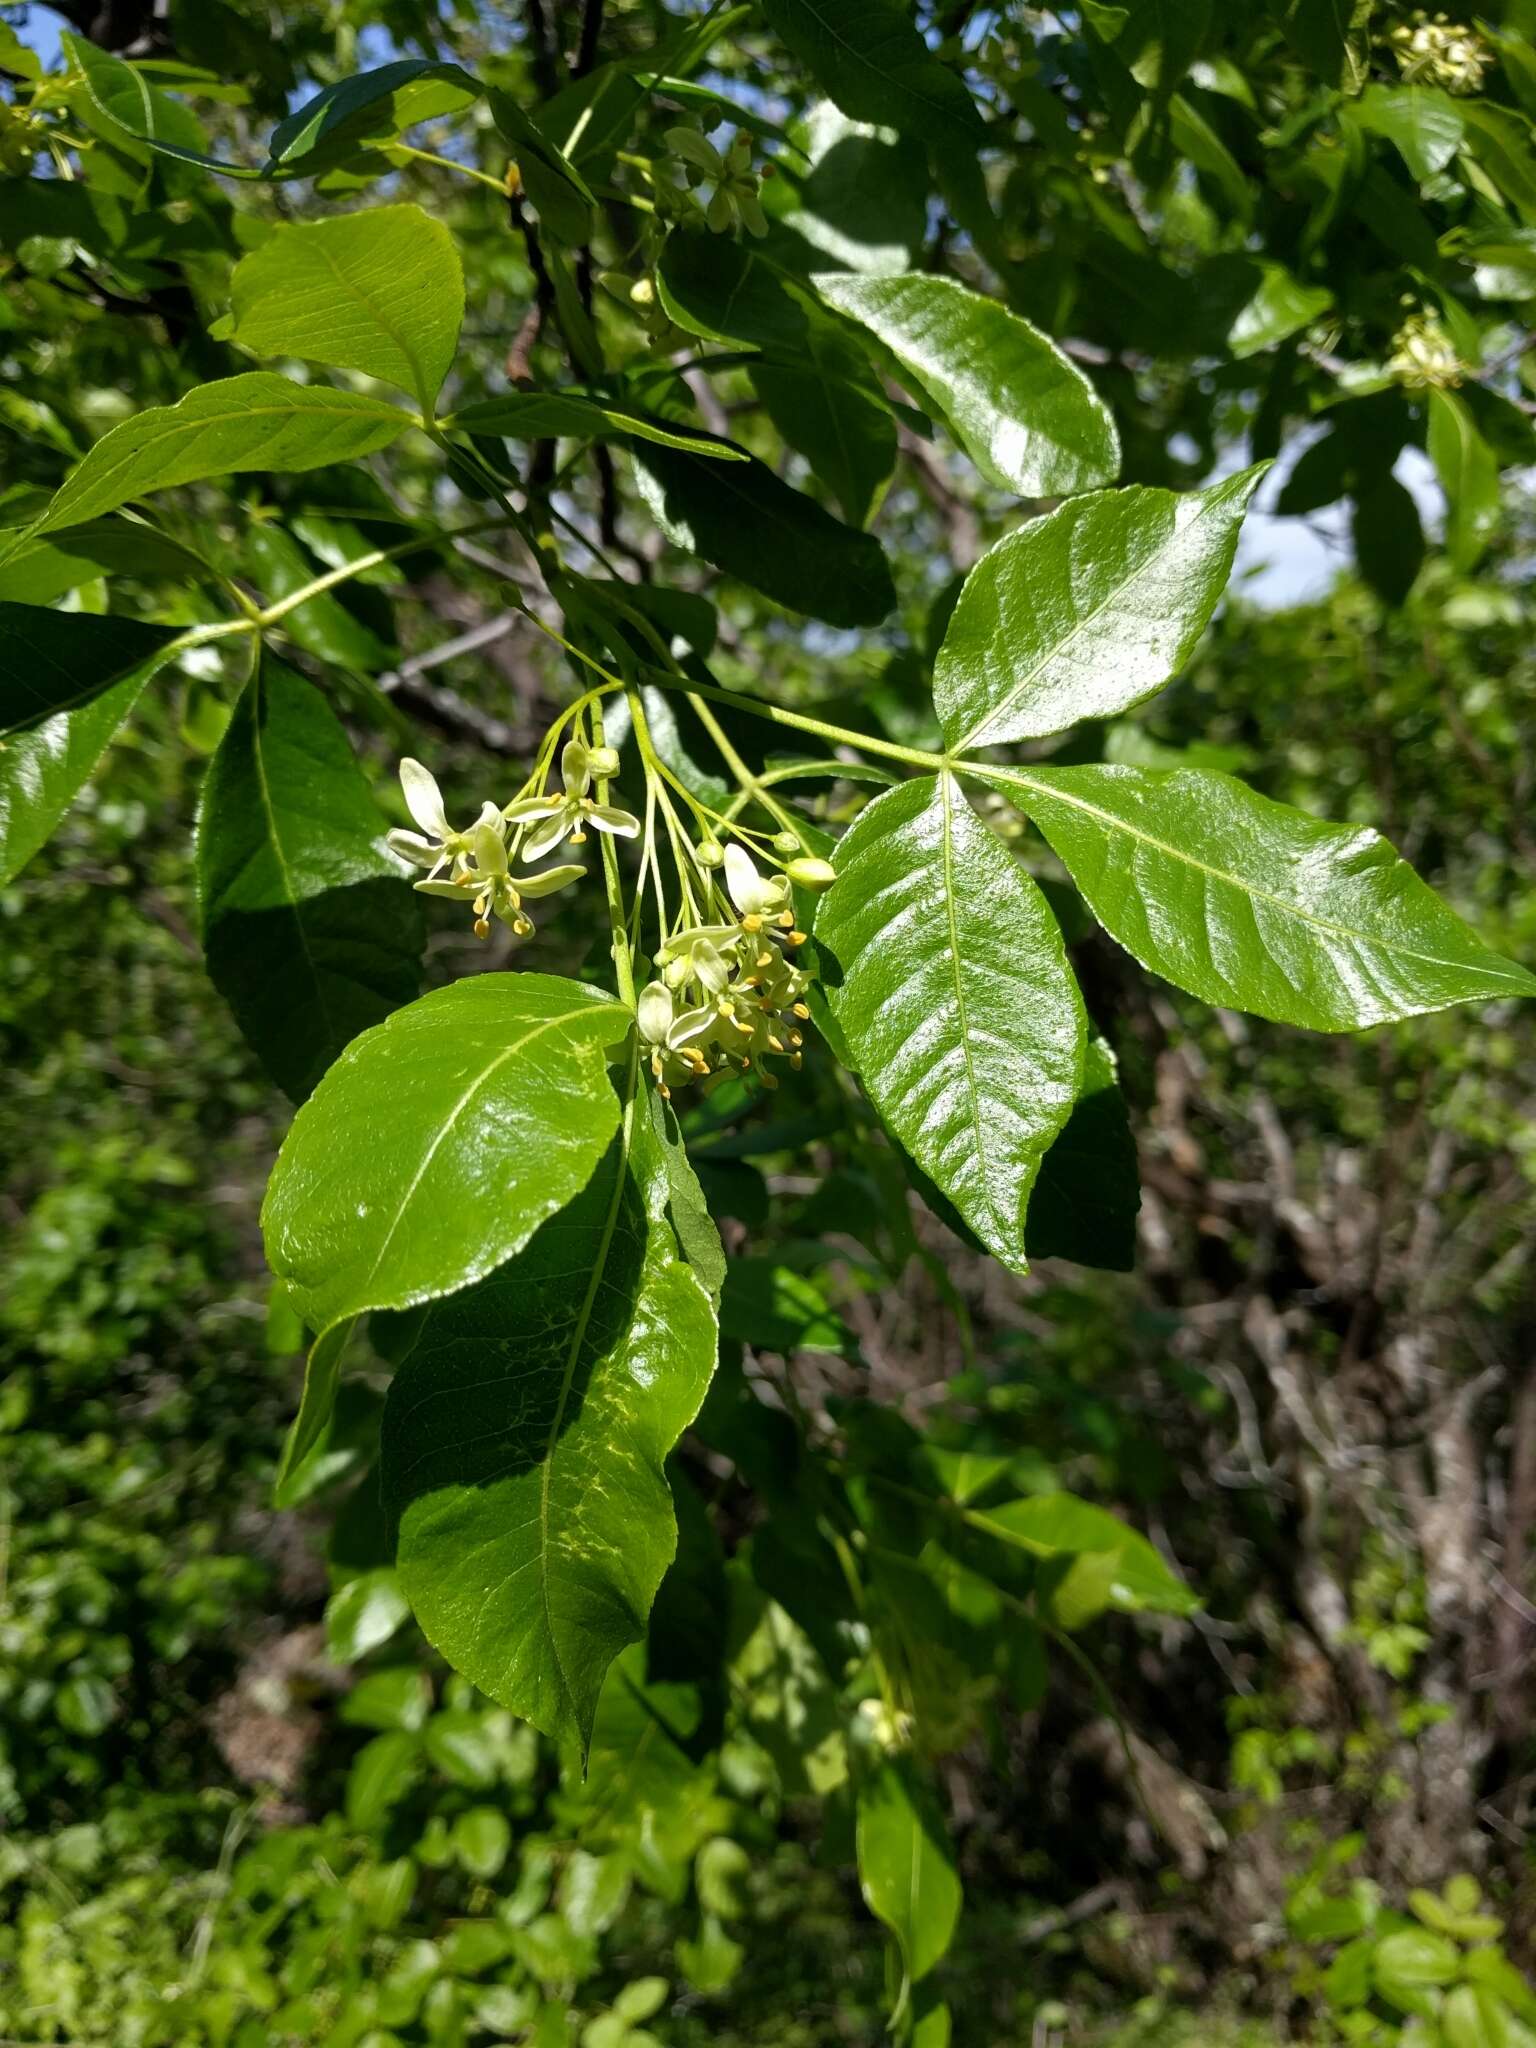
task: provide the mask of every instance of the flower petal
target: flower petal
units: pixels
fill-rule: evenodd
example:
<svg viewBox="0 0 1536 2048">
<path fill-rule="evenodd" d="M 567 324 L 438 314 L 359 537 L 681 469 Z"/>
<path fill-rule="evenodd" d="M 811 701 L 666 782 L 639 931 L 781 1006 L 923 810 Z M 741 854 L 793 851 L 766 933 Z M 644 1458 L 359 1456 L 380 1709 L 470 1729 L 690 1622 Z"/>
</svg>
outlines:
<svg viewBox="0 0 1536 2048">
<path fill-rule="evenodd" d="M 573 820 L 566 806 L 563 802 L 556 811 L 544 821 L 536 824 L 528 834 L 521 847 L 521 856 L 524 861 L 534 861 L 553 850 L 569 835 Z"/>
<path fill-rule="evenodd" d="M 534 875 L 518 875 L 515 885 L 519 894 L 531 898 L 546 896 L 566 887 L 586 874 L 585 866 L 577 864 L 568 864 L 554 867 Z"/>
<path fill-rule="evenodd" d="M 561 770 L 565 791 L 569 797 L 582 797 L 588 792 L 591 779 L 588 749 L 580 739 L 572 739 L 564 745 L 561 755 Z"/>
<path fill-rule="evenodd" d="M 637 1004 L 637 1020 L 640 1036 L 647 1042 L 653 1044 L 664 1043 L 673 1023 L 673 996 L 663 983 L 653 981 L 641 992 Z"/>
<path fill-rule="evenodd" d="M 675 1018 L 667 1035 L 667 1044 L 674 1048 L 689 1042 L 714 1026 L 718 1020 L 717 1006 L 712 1002 L 682 1013 Z"/>
<path fill-rule="evenodd" d="M 617 836 L 628 837 L 637 837 L 640 829 L 639 820 L 633 815 L 616 807 L 593 803 L 586 813 L 586 818 L 595 829 Z"/>
<path fill-rule="evenodd" d="M 471 900 L 472 891 L 461 884 L 441 881 L 425 880 L 412 885 L 416 892 L 467 903 Z"/>
<path fill-rule="evenodd" d="M 436 866 L 440 858 L 440 850 L 437 844 L 415 833 L 396 828 L 386 832 L 386 843 L 391 850 L 402 858 L 416 865 L 427 868 Z"/>
<path fill-rule="evenodd" d="M 476 825 L 471 835 L 471 842 L 477 869 L 482 877 L 504 877 L 508 872 L 507 856 L 500 830 L 495 826 L 483 822 Z"/>
<path fill-rule="evenodd" d="M 400 762 L 399 775 L 408 810 L 419 826 L 438 840 L 445 840 L 450 834 L 439 787 L 434 777 L 421 763 L 407 756 Z"/>
<path fill-rule="evenodd" d="M 547 795 L 516 800 L 505 807 L 501 815 L 509 822 L 523 823 L 553 816 L 563 809 L 565 800 L 562 795 Z"/>
</svg>

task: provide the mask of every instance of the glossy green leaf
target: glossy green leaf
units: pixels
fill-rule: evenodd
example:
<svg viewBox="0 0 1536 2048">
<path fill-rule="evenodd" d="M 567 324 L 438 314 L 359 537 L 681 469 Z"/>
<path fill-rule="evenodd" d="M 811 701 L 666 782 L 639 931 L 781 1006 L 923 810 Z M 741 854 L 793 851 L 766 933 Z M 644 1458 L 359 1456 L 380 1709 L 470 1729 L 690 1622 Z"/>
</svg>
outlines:
<svg viewBox="0 0 1536 2048">
<path fill-rule="evenodd" d="M 883 493 L 895 466 L 897 442 L 896 426 L 860 351 L 837 326 L 823 316 L 811 319 L 796 353 L 764 355 L 753 362 L 748 373 L 770 419 L 787 444 L 805 457 L 815 475 L 830 489 L 847 521 L 856 526 L 866 526 Z"/>
<path fill-rule="evenodd" d="M 1308 326 L 1331 306 L 1333 294 L 1324 286 L 1304 284 L 1281 265 L 1267 262 L 1261 266 L 1257 288 L 1237 314 L 1227 334 L 1227 346 L 1234 359 L 1243 360 L 1279 343 Z"/>
<path fill-rule="evenodd" d="M 417 994 L 424 927 L 419 898 L 402 883 L 399 864 L 384 846 L 384 822 L 343 730 L 318 690 L 281 664 L 265 656 L 241 697 L 205 778 L 197 847 L 203 942 L 210 976 L 273 1078 L 294 1100 L 302 1100 L 347 1044 Z"/>
<path fill-rule="evenodd" d="M 1063 731 L 1083 719 L 1114 716 L 1152 695 L 1176 673 L 1200 639 L 1230 572 L 1244 511 L 1264 471 L 1261 465 L 1197 493 L 1181 494 L 1141 487 L 1084 496 L 1006 536 L 970 571 L 934 664 L 934 696 L 950 746 L 957 751 Z"/>
<path fill-rule="evenodd" d="M 415 59 L 403 59 L 344 78 L 319 92 L 284 120 L 272 133 L 266 175 L 307 176 L 369 144 L 389 139 L 413 123 L 465 105 L 481 93 L 479 81 L 455 63 Z"/>
<path fill-rule="evenodd" d="M 386 1403 L 382 1478 L 387 1506 L 399 1525 L 398 1563 L 416 1615 L 431 1642 L 479 1687 L 551 1735 L 588 1739 L 607 1667 L 626 1644 L 639 1640 L 677 1539 L 664 1460 L 703 1399 L 715 1363 L 716 1323 L 706 1290 L 682 1259 L 665 1214 L 670 1185 L 644 1100 L 631 1099 L 618 1132 L 582 1193 L 541 1228 L 518 1256 L 473 1289 L 432 1306 L 417 1319 Z"/>
<path fill-rule="evenodd" d="M 1346 118 L 1368 132 L 1386 138 L 1396 146 L 1411 176 L 1421 183 L 1450 164 L 1464 137 L 1464 124 L 1457 103 L 1449 94 L 1431 86 L 1393 86 L 1373 84 L 1347 105 Z"/>
<path fill-rule="evenodd" d="M 1428 415 L 1427 449 L 1447 499 L 1445 546 L 1453 566 L 1466 572 L 1476 565 L 1500 520 L 1499 470 L 1496 455 L 1479 431 L 1466 401 L 1454 392 L 1432 389 L 1427 393 Z"/>
<path fill-rule="evenodd" d="M 745 452 L 729 442 L 646 416 L 627 407 L 573 393 L 511 391 L 494 398 L 468 405 L 443 424 L 467 433 L 499 435 L 522 440 L 564 437 L 601 440 L 631 437 L 721 461 L 738 462 L 747 460 Z"/>
<path fill-rule="evenodd" d="M 1157 770 L 1091 766 L 987 771 L 1043 831 L 1105 929 L 1146 966 L 1206 1001 L 1319 1030 L 1355 1029 L 1464 1002 L 1536 994 L 1536 978 L 1493 953 L 1373 829 L 1330 824 L 1264 797 L 1227 775 L 1196 769 Z"/>
<path fill-rule="evenodd" d="M 77 710 L 58 713 L 26 732 L 0 739 L 0 884 L 8 883 L 46 842 L 86 782 L 145 685 L 149 671 L 142 668 Z"/>
<path fill-rule="evenodd" d="M 794 349 L 801 344 L 809 324 L 805 305 L 777 276 L 771 264 L 745 245 L 701 230 L 675 230 L 667 237 L 655 276 L 660 305 L 674 324 L 703 338 L 721 342 Z"/>
<path fill-rule="evenodd" d="M 336 1409 L 344 1359 L 358 1319 L 348 1316 L 321 1333 L 308 1353 L 300 1406 L 285 1442 L 273 1488 L 274 1505 L 283 1509 L 297 1504 L 295 1496 L 301 1493 L 309 1456 L 327 1432 Z"/>
<path fill-rule="evenodd" d="M 925 1977 L 949 1949 L 963 1898 L 944 1824 L 910 1760 L 893 1758 L 884 1761 L 858 1786 L 856 1843 L 859 1884 L 869 1909 L 896 1937 L 908 1987 Z"/>
<path fill-rule="evenodd" d="M 233 321 L 229 337 L 260 356 L 293 356 L 375 377 L 409 392 L 429 416 L 455 354 L 464 310 L 464 279 L 456 245 L 447 228 L 413 204 L 378 207 L 306 223 L 277 226 L 261 245 L 237 265 L 229 286 Z"/>
<path fill-rule="evenodd" d="M 928 170 L 919 153 L 903 145 L 893 131 L 850 120 L 830 100 L 813 104 L 806 119 L 806 144 L 811 168 L 795 190 L 793 206 L 780 220 L 782 235 L 774 241 L 775 254 L 788 261 L 793 246 L 801 269 L 824 270 L 829 263 L 855 271 L 890 275 L 916 268 L 926 235 Z"/>
<path fill-rule="evenodd" d="M 497 127 L 513 151 L 524 190 L 537 211 L 541 228 L 561 242 L 578 248 L 591 238 L 597 201 L 582 174 L 550 140 L 536 120 L 522 110 L 510 94 L 493 88 L 487 97 Z"/>
<path fill-rule="evenodd" d="M 290 1285 L 296 1307 L 318 1331 L 367 1308 L 402 1308 L 469 1285 L 502 1263 L 585 1185 L 618 1123 L 619 1105 L 606 1071 L 605 1049 L 625 1039 L 630 1013 L 597 991 L 557 977 L 523 972 L 480 975 L 431 992 L 354 1041 L 298 1113 L 274 1167 L 262 1216 L 268 1263 Z"/>
<path fill-rule="evenodd" d="M 147 624 L 124 618 L 58 611 L 39 606 L 0 601 L 0 738 L 86 703 L 140 670 L 150 673 L 181 629 Z"/>
<path fill-rule="evenodd" d="M 669 540 L 790 609 L 838 626 L 877 625 L 895 605 L 895 592 L 886 558 L 874 538 L 840 523 L 804 494 L 789 487 L 761 462 L 726 467 L 693 455 L 646 446 L 633 450 L 637 484 L 650 512 Z"/>
<path fill-rule="evenodd" d="M 1127 1612 L 1147 1611 L 1188 1614 L 1200 1605 L 1195 1595 L 1176 1577 L 1150 1542 L 1107 1511 L 1065 1493 L 1038 1494 L 991 1507 L 966 1509 L 966 1520 L 977 1529 L 1042 1558 L 1091 1557 L 1106 1560 L 1102 1603 Z"/>
<path fill-rule="evenodd" d="M 1081 371 L 1043 333 L 1004 306 L 943 277 L 914 273 L 888 277 L 820 273 L 813 282 L 827 303 L 865 328 L 894 359 L 904 382 L 937 410 L 978 470 L 991 482 L 1026 496 L 1063 496 L 1109 484 L 1118 471 L 1120 455 L 1114 420 Z"/>
<path fill-rule="evenodd" d="M 1114 1057 L 1103 1038 L 1088 1038 L 1081 1091 L 1068 1120 L 1041 1162 L 1026 1214 L 1025 1243 L 1029 1258 L 1060 1257 L 1100 1270 L 1129 1271 L 1134 1266 L 1140 1187 L 1137 1153 L 1126 1102 L 1117 1085 Z"/>
<path fill-rule="evenodd" d="M 875 799 L 840 843 L 834 859 L 840 880 L 820 904 L 815 936 L 829 1006 L 870 1097 L 907 1149 L 993 1254 L 1016 1271 L 1027 1268 L 1025 1209 L 1042 1159 L 1071 1114 L 1082 1072 L 1086 1023 L 1058 926 L 1043 897 L 1016 860 L 974 814 L 952 776 L 917 778 Z"/>
<path fill-rule="evenodd" d="M 411 415 L 382 400 L 329 387 L 300 385 L 271 372 L 250 372 L 195 388 L 173 407 L 152 407 L 120 423 L 91 448 L 58 491 L 35 529 L 39 534 L 93 520 L 137 498 L 169 487 L 247 471 L 280 472 L 309 470 L 353 459 L 384 447 L 411 423 Z"/>
<path fill-rule="evenodd" d="M 1460 1973 L 1461 1957 L 1457 1945 L 1442 1935 L 1421 1928 L 1407 1927 L 1386 1934 L 1376 1946 L 1372 1970 L 1379 1995 L 1399 2011 L 1433 2018 L 1440 2005 L 1439 1989 L 1454 1982 Z"/>
<path fill-rule="evenodd" d="M 942 154 L 975 153 L 984 143 L 986 126 L 963 81 L 931 53 L 900 0 L 761 0 L 762 11 L 774 30 L 843 113 L 859 120 L 888 125 L 903 135 L 933 144 Z"/>
</svg>

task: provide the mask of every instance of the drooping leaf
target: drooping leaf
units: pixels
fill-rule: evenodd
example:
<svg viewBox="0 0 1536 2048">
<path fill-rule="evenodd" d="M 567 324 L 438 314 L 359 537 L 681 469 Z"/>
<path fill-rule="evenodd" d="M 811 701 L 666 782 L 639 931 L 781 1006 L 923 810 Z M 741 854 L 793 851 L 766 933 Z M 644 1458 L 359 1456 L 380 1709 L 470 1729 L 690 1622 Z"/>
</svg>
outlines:
<svg viewBox="0 0 1536 2048">
<path fill-rule="evenodd" d="M 302 1100 L 348 1043 L 417 994 L 424 929 L 419 898 L 401 883 L 399 864 L 383 847 L 383 821 L 342 728 L 316 688 L 268 656 L 247 685 L 207 773 L 198 830 L 198 867 L 203 939 L 209 974 L 273 1078 L 294 1100 Z"/>
<path fill-rule="evenodd" d="M 858 1789 L 856 1841 L 859 1884 L 869 1909 L 894 1935 L 899 1946 L 907 1988 L 923 1979 L 950 1947 L 963 1896 L 944 1824 L 909 1758 L 888 1758 L 863 1780 Z"/>
<path fill-rule="evenodd" d="M 825 302 L 866 329 L 893 359 L 903 380 L 935 408 L 976 467 L 993 483 L 1027 496 L 1066 495 L 1110 484 L 1119 468 L 1119 443 L 1112 417 L 1081 371 L 1040 331 L 1006 307 L 943 277 L 917 273 L 886 277 L 823 272 L 813 280 Z"/>
<path fill-rule="evenodd" d="M 1084 719 L 1113 716 L 1144 700 L 1175 675 L 1203 632 L 1228 577 L 1245 508 L 1264 471 L 1261 465 L 1197 493 L 1183 494 L 1139 487 L 1084 496 L 1009 534 L 983 557 L 967 578 L 936 659 L 933 691 L 947 738 L 956 751 L 1059 732 Z"/>
<path fill-rule="evenodd" d="M 1475 566 L 1500 520 L 1499 470 L 1496 455 L 1480 433 L 1466 402 L 1455 392 L 1433 389 L 1429 390 L 1427 449 L 1447 498 L 1445 547 L 1453 566 L 1466 572 Z"/>
<path fill-rule="evenodd" d="M 637 481 L 649 511 L 670 540 L 792 610 L 840 626 L 874 625 L 887 615 L 896 601 L 889 568 L 878 541 L 835 520 L 811 499 L 781 482 L 768 467 L 758 461 L 727 467 L 690 454 L 648 447 L 633 450 Z"/>
<path fill-rule="evenodd" d="M 1081 1091 L 1068 1120 L 1041 1162 L 1026 1214 L 1025 1243 L 1029 1258 L 1060 1257 L 1101 1270 L 1130 1271 L 1134 1263 L 1140 1192 L 1137 1152 L 1125 1100 L 1117 1084 L 1114 1057 L 1104 1040 L 1093 1035 L 1087 1042 Z"/>
<path fill-rule="evenodd" d="M 984 141 L 985 124 L 963 81 L 931 53 L 900 0 L 760 0 L 770 25 L 843 113 L 859 120 L 888 125 L 903 135 L 929 143 L 943 155 L 974 154 Z"/>
<path fill-rule="evenodd" d="M 786 244 L 795 247 L 797 267 L 810 271 L 826 268 L 828 262 L 851 270 L 888 275 L 913 270 L 921 253 L 926 230 L 928 180 L 926 164 L 890 130 L 852 121 L 828 100 L 811 107 L 805 126 L 811 171 L 798 185 L 792 210 L 782 217 L 781 232 L 772 245 L 777 256 L 786 254 Z"/>
<path fill-rule="evenodd" d="M 667 238 L 655 276 L 660 305 L 675 325 L 709 340 L 793 349 L 800 345 L 807 329 L 807 310 L 799 298 L 785 286 L 767 261 L 744 245 L 700 230 L 674 230 Z"/>
<path fill-rule="evenodd" d="M 630 437 L 722 461 L 745 461 L 747 454 L 732 443 L 651 418 L 629 408 L 573 393 L 510 391 L 494 398 L 474 403 L 451 415 L 444 425 L 473 434 L 491 434 L 524 440 L 565 437 L 601 440 Z"/>
<path fill-rule="evenodd" d="M 493 88 L 487 97 L 497 128 L 512 148 L 523 187 L 538 213 L 541 227 L 557 239 L 575 248 L 590 240 L 597 201 L 583 176 L 509 93 Z"/>
<path fill-rule="evenodd" d="M 464 279 L 456 245 L 448 229 L 413 203 L 378 207 L 307 223 L 281 225 L 235 268 L 230 288 L 233 322 L 229 337 L 259 355 L 294 356 L 375 377 L 409 392 L 429 417 L 455 354 L 464 310 Z"/>
<path fill-rule="evenodd" d="M 966 1520 L 976 1528 L 1042 1558 L 1089 1557 L 1104 1560 L 1101 1604 L 1129 1612 L 1147 1611 L 1188 1614 L 1200 1604 L 1188 1587 L 1172 1572 L 1152 1543 L 1105 1510 L 1065 1493 L 1037 1494 L 995 1506 L 967 1508 Z"/>
<path fill-rule="evenodd" d="M 584 1187 L 618 1123 L 619 1105 L 606 1072 L 605 1049 L 623 1039 L 632 1023 L 628 1011 L 600 992 L 558 977 L 522 972 L 480 975 L 427 994 L 353 1041 L 300 1110 L 273 1168 L 262 1216 L 268 1263 L 290 1286 L 297 1309 L 317 1331 L 368 1308 L 405 1308 L 472 1283 L 513 1255 L 541 1223 Z"/>
<path fill-rule="evenodd" d="M 140 70 L 80 35 L 64 32 L 59 43 L 80 73 L 87 99 L 97 115 L 113 128 L 154 152 L 235 178 L 248 179 L 260 176 L 260 171 L 214 158 L 201 146 L 205 140 L 201 126 L 191 111 L 150 85 Z"/>
<path fill-rule="evenodd" d="M 0 601 L 0 739 L 96 698 L 137 671 L 150 672 L 181 629 L 110 616 L 60 612 L 41 606 Z"/>
<path fill-rule="evenodd" d="M 853 525 L 865 526 L 881 497 L 895 465 L 897 442 L 896 427 L 859 349 L 823 315 L 809 321 L 799 349 L 792 354 L 774 353 L 757 358 L 750 367 L 751 380 L 770 418 L 786 443 L 805 457 L 815 475 L 830 488 L 845 518 Z"/>
<path fill-rule="evenodd" d="M 389 140 L 409 126 L 466 104 L 481 94 L 478 81 L 456 63 L 404 58 L 342 79 L 320 91 L 278 125 L 271 137 L 265 176 L 308 176 L 372 143 Z"/>
<path fill-rule="evenodd" d="M 1425 557 L 1425 540 L 1414 496 L 1389 471 L 1362 484 L 1355 493 L 1351 529 L 1359 575 L 1386 605 L 1402 605 L 1416 580 Z"/>
<path fill-rule="evenodd" d="M 69 591 L 105 575 L 156 581 L 171 579 L 182 581 L 211 579 L 213 572 L 191 549 L 148 526 L 127 518 L 109 518 L 70 529 L 66 538 L 59 541 L 32 540 L 21 543 L 0 568 L 0 600 L 42 607 Z"/>
<path fill-rule="evenodd" d="M 707 1291 L 682 1258 L 665 1213 L 670 1187 L 646 1104 L 633 1096 L 613 1140 L 583 1191 L 543 1226 L 516 1257 L 470 1291 L 431 1306 L 416 1321 L 384 1411 L 383 1480 L 388 1511 L 398 1520 L 400 1573 L 419 1621 L 432 1642 L 482 1689 L 554 1737 L 574 1733 L 586 1745 L 607 1668 L 624 1645 L 638 1640 L 675 1546 L 677 1530 L 663 1462 L 703 1399 L 715 1362 L 716 1326 Z"/>
<path fill-rule="evenodd" d="M 141 668 L 81 708 L 57 713 L 29 731 L 0 739 L 0 885 L 9 882 L 47 841 L 89 777 L 145 685 L 150 671 Z"/>
<path fill-rule="evenodd" d="M 1071 1114 L 1082 1074 L 1085 1018 L 1057 924 L 1044 898 L 1012 855 L 975 815 L 951 776 L 917 778 L 876 798 L 842 840 L 834 857 L 840 880 L 821 902 L 815 932 L 829 1006 L 867 1091 L 902 1143 L 994 1255 L 1017 1271 L 1026 1268 L 1025 1208 L 1042 1159 Z"/>
<path fill-rule="evenodd" d="M 411 423 L 409 414 L 379 399 L 327 387 L 300 385 L 271 372 L 250 372 L 193 389 L 173 407 L 152 407 L 120 423 L 91 448 L 57 492 L 35 530 L 41 534 L 89 521 L 156 490 L 246 471 L 303 471 L 350 460 L 385 446 Z"/>
<path fill-rule="evenodd" d="M 1493 953 L 1373 829 L 1330 824 L 1261 796 L 1227 775 L 1196 769 L 1148 770 L 1121 765 L 986 771 L 1039 826 L 1106 930 L 1146 966 L 1207 1001 L 1318 1030 L 1355 1029 L 1468 1001 L 1536 994 L 1534 977 Z"/>
</svg>

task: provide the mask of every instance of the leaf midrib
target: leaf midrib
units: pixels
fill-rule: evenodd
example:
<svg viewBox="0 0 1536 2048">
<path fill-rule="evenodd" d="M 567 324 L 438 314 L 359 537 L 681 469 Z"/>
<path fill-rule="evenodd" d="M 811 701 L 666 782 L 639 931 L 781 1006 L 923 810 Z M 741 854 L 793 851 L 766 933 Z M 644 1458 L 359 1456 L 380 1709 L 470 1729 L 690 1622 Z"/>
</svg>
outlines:
<svg viewBox="0 0 1536 2048">
<path fill-rule="evenodd" d="M 987 1153 L 982 1134 L 980 1098 L 970 1039 L 967 1008 L 960 967 L 960 947 L 953 876 L 952 811 L 954 781 L 947 771 L 939 777 L 942 806 L 942 863 L 943 885 L 949 941 L 951 977 L 955 992 L 961 1049 L 964 1060 L 976 1160 L 981 1173 L 987 1208 L 996 1228 L 1001 1220 L 991 1198 L 990 1176 L 986 1169 Z"/>
</svg>

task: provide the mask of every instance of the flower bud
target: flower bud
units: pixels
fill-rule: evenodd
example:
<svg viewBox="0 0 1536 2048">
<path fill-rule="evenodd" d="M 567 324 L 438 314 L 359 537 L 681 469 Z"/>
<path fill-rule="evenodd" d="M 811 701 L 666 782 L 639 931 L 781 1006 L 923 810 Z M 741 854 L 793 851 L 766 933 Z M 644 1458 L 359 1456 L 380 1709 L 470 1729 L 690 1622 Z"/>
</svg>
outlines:
<svg viewBox="0 0 1536 2048">
<path fill-rule="evenodd" d="M 803 855 L 788 863 L 787 873 L 791 882 L 817 895 L 831 888 L 837 879 L 836 871 L 830 862 L 820 857 Z"/>
<path fill-rule="evenodd" d="M 592 777 L 599 780 L 609 778 L 619 773 L 620 759 L 617 749 L 605 745 L 589 750 L 587 764 Z"/>
<path fill-rule="evenodd" d="M 784 830 L 775 835 L 771 843 L 775 852 L 784 855 L 798 854 L 801 849 L 801 843 L 797 835 L 792 831 Z"/>
<path fill-rule="evenodd" d="M 724 860 L 724 848 L 714 839 L 706 839 L 700 843 L 696 850 L 696 856 L 701 866 L 709 869 L 718 868 Z"/>
</svg>

